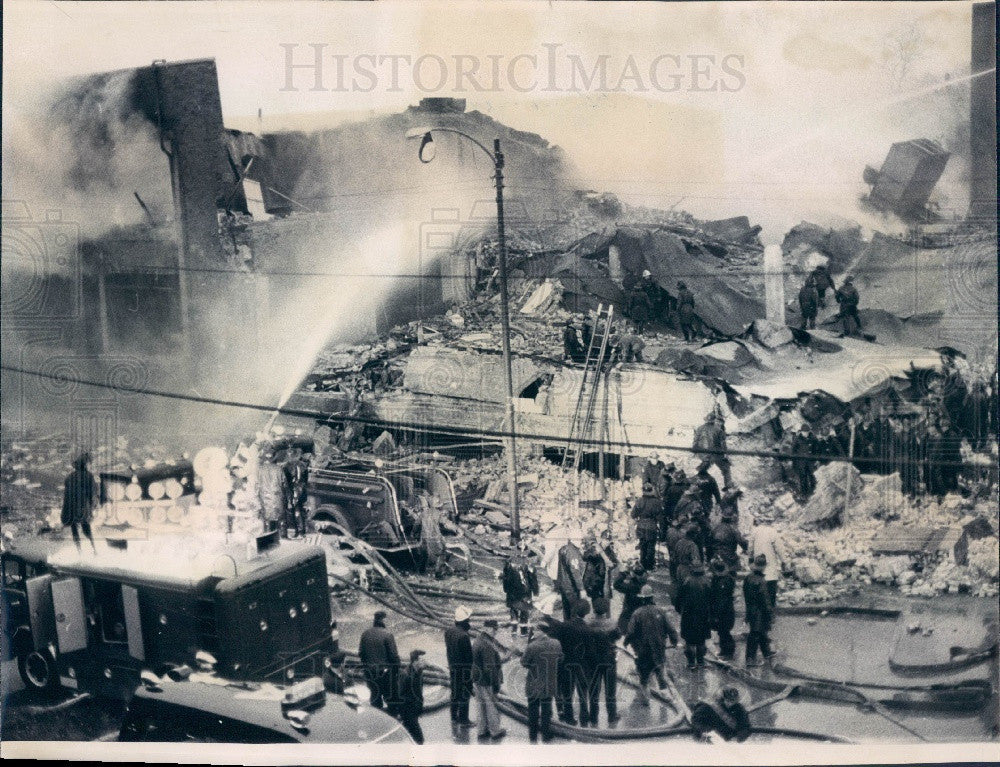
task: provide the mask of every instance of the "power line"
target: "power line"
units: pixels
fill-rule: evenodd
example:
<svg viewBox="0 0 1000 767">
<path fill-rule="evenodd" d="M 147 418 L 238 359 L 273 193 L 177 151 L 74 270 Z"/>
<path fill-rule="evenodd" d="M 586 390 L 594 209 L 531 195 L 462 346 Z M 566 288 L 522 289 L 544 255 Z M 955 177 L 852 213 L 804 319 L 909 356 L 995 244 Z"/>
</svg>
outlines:
<svg viewBox="0 0 1000 767">
<path fill-rule="evenodd" d="M 321 411 L 266 405 L 149 388 L 119 385 L 84 379 L 80 377 L 27 369 L 9 365 L 0 365 L 0 370 L 61 382 L 156 397 L 300 417 L 326 422 L 356 423 L 388 429 L 396 429 L 456 437 L 509 439 L 509 432 L 501 429 L 472 429 L 439 425 L 430 425 L 411 421 L 378 419 L 357 415 L 325 413 Z M 788 453 L 776 451 L 735 449 L 717 450 L 659 443 L 579 440 L 580 444 L 596 448 L 620 448 L 627 451 L 638 449 L 682 452 L 705 456 L 741 456 L 787 460 L 802 460 L 853 463 L 860 461 L 877 461 L 881 458 L 850 458 L 846 456 L 819 454 Z M 893 465 L 928 465 L 959 468 L 968 465 L 960 461 L 903 459 L 892 461 Z M 566 443 L 568 437 L 560 435 L 516 432 L 517 436 L 528 441 Z"/>
</svg>

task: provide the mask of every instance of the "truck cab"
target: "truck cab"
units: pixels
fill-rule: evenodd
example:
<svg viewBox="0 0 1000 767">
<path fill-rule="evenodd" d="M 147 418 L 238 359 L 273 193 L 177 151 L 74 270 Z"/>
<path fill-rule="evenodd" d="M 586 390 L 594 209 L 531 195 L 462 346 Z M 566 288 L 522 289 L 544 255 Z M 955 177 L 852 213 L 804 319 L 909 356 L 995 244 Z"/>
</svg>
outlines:
<svg viewBox="0 0 1000 767">
<path fill-rule="evenodd" d="M 304 673 L 314 673 L 329 645 L 330 610 L 325 554 L 322 548 L 278 541 L 274 534 L 236 543 L 227 536 L 206 534 L 194 540 L 189 536 L 166 536 L 99 545 L 97 555 L 87 553 L 62 540 L 28 539 L 3 552 L 5 636 L 27 688 L 41 690 L 60 687 L 125 698 L 134 690 L 141 671 L 167 663 L 186 663 L 202 650 L 218 658 L 219 672 L 232 679 L 293 678 Z"/>
</svg>

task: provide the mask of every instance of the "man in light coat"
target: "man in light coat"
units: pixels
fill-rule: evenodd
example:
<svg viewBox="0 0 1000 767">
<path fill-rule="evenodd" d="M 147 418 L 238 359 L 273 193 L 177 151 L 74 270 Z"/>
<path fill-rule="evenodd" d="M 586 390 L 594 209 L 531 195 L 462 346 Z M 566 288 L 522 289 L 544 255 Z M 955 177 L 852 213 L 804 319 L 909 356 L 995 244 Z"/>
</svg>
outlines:
<svg viewBox="0 0 1000 767">
<path fill-rule="evenodd" d="M 748 553 L 751 561 L 762 555 L 766 558 L 766 564 L 763 575 L 772 609 L 776 606 L 777 583 L 783 569 L 787 565 L 788 557 L 783 542 L 772 524 L 773 520 L 769 515 L 761 513 L 755 517 L 754 527 L 750 536 Z"/>
</svg>

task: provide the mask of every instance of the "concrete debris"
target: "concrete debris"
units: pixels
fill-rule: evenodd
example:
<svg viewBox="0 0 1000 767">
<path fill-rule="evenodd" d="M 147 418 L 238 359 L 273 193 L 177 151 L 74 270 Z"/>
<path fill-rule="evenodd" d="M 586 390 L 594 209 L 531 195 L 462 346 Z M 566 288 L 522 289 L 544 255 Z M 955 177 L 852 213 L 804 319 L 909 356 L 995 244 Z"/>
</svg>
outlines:
<svg viewBox="0 0 1000 767">
<path fill-rule="evenodd" d="M 798 521 L 803 526 L 827 525 L 834 526 L 842 523 L 847 515 L 851 513 L 848 509 L 848 505 L 862 489 L 860 473 L 853 465 L 841 462 L 835 462 L 820 467 L 815 471 L 816 489 L 803 509 Z M 852 494 L 852 498 L 848 499 L 848 493 Z"/>
</svg>

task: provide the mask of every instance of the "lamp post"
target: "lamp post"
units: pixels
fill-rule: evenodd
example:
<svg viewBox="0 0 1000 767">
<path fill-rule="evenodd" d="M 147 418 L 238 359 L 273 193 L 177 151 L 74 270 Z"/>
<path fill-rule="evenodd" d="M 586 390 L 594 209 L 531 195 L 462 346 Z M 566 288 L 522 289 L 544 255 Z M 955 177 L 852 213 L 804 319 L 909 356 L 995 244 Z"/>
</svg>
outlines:
<svg viewBox="0 0 1000 767">
<path fill-rule="evenodd" d="M 420 139 L 418 155 L 421 162 L 430 163 L 436 152 L 432 135 L 434 131 L 453 133 L 466 138 L 481 149 L 493 163 L 496 192 L 500 290 L 501 296 L 502 352 L 506 378 L 508 442 L 507 449 L 507 462 L 511 520 L 511 537 L 513 544 L 520 540 L 520 527 L 517 485 L 515 417 L 512 365 L 510 349 L 510 332 L 507 253 L 505 236 L 503 198 L 503 178 L 504 156 L 501 150 L 499 138 L 494 138 L 493 152 L 475 138 L 459 130 L 445 127 L 412 128 L 405 136 L 409 139 Z"/>
</svg>

